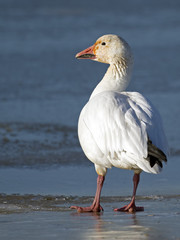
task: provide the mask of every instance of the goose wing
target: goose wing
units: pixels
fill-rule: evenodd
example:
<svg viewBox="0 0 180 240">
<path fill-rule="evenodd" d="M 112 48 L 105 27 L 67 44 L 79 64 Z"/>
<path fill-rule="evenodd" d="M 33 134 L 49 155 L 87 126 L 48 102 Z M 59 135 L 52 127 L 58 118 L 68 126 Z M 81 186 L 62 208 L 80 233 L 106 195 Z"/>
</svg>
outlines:
<svg viewBox="0 0 180 240">
<path fill-rule="evenodd" d="M 84 120 L 85 123 L 92 135 L 94 140 L 104 155 L 114 158 L 123 152 L 130 153 L 138 159 L 148 159 L 152 168 L 156 162 L 157 163 L 156 159 L 160 159 L 160 161 L 166 161 L 165 155 L 167 152 L 167 144 L 162 125 L 161 119 L 157 111 L 150 102 L 139 93 L 135 92 L 121 92 L 121 93 L 109 91 L 110 92 L 103 92 L 93 97 L 87 104 L 85 109 Z"/>
</svg>

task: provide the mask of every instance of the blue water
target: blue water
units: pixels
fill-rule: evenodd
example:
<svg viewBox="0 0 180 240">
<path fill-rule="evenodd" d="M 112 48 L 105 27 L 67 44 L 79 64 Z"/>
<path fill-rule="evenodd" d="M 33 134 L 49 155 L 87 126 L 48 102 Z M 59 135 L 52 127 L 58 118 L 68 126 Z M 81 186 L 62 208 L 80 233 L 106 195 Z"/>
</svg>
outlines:
<svg viewBox="0 0 180 240">
<path fill-rule="evenodd" d="M 160 239 L 179 239 L 180 235 L 176 224 L 179 220 L 179 197 L 180 139 L 180 70 L 179 66 L 180 58 L 180 2 L 176 0 L 145 1 L 141 0 L 129 1 L 94 1 L 89 2 L 81 0 L 71 1 L 29 0 L 0 0 L 0 150 L 0 176 L 0 224 L 3 228 L 0 232 L 4 239 L 59 239 L 59 235 L 66 239 L 71 239 L 75 232 L 78 239 L 99 239 L 103 238 L 120 239 L 134 239 Z M 128 41 L 132 48 L 135 62 L 132 80 L 128 88 L 129 91 L 139 91 L 149 98 L 159 110 L 163 119 L 165 131 L 168 139 L 171 154 L 162 174 L 155 176 L 142 173 L 141 183 L 138 190 L 139 198 L 145 206 L 146 212 L 136 216 L 139 221 L 133 220 L 127 215 L 114 215 L 111 211 L 111 207 L 118 207 L 115 199 L 107 200 L 106 206 L 107 214 L 98 216 L 98 220 L 91 216 L 82 217 L 71 215 L 67 207 L 73 203 L 74 197 L 65 205 L 58 202 L 62 208 L 53 212 L 47 207 L 41 207 L 43 196 L 63 196 L 76 196 L 79 205 L 85 196 L 94 196 L 96 181 L 96 174 L 91 163 L 86 159 L 80 147 L 77 136 L 77 123 L 79 114 L 94 88 L 103 76 L 108 66 L 104 64 L 91 61 L 79 61 L 75 59 L 75 54 L 93 44 L 99 36 L 109 33 L 118 34 Z M 124 196 L 123 202 L 131 195 L 132 185 L 132 172 L 114 169 L 108 172 L 103 191 L 103 196 Z M 35 209 L 30 207 L 32 195 L 38 212 L 34 213 Z M 61 223 L 62 229 L 59 231 L 57 218 L 66 219 Z M 85 231 L 81 232 L 81 227 L 86 222 L 90 228 Z M 13 214 L 19 212 L 21 220 L 17 221 Z M 34 225 L 42 221 L 46 226 L 46 230 L 41 223 L 39 228 Z M 117 221 L 123 221 L 119 230 Z M 169 233 L 163 234 L 164 229 L 168 229 L 169 224 Z M 87 188 L 81 183 L 87 181 Z M 15 197 L 20 194 L 21 201 Z M 32 228 L 36 229 L 33 236 Z M 57 205 L 54 197 L 53 204 Z M 68 233 L 64 230 L 70 229 Z M 151 196 L 150 200 L 146 199 Z"/>
<path fill-rule="evenodd" d="M 0 165 L 22 166 L 47 165 L 73 162 L 78 163 L 83 157 L 76 134 L 77 123 L 80 111 L 88 99 L 93 89 L 103 76 L 108 66 L 104 64 L 91 61 L 79 61 L 75 59 L 75 54 L 81 50 L 93 44 L 98 37 L 104 34 L 111 33 L 118 34 L 127 40 L 133 49 L 135 62 L 133 77 L 128 90 L 139 91 L 149 98 L 159 110 L 162 116 L 171 151 L 175 154 L 180 154 L 180 130 L 179 126 L 180 118 L 180 96 L 180 79 L 179 60 L 180 41 L 179 21 L 180 3 L 176 1 L 152 1 L 148 4 L 141 1 L 111 1 L 96 1 L 95 5 L 79 0 L 75 3 L 71 1 L 26 1 L 20 0 L 15 2 L 10 0 L 6 1 L 0 0 L 0 7 L 0 107 L 0 146 L 2 150 L 0 154 Z M 84 163 L 89 164 L 84 158 Z"/>
</svg>

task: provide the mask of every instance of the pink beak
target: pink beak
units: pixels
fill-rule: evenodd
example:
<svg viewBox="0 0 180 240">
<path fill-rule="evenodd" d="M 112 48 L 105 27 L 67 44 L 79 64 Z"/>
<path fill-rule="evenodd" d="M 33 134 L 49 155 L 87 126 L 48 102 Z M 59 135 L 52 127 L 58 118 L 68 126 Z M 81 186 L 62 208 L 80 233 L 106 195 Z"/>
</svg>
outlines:
<svg viewBox="0 0 180 240">
<path fill-rule="evenodd" d="M 79 59 L 95 59 L 96 57 L 94 53 L 94 45 L 76 54 L 76 58 Z"/>
</svg>

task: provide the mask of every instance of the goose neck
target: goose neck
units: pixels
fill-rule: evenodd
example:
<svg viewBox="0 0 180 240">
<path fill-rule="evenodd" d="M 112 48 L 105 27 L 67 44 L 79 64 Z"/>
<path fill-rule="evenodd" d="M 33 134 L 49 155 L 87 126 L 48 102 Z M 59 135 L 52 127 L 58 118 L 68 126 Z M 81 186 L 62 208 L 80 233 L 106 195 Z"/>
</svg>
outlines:
<svg viewBox="0 0 180 240">
<path fill-rule="evenodd" d="M 128 64 L 126 60 L 122 59 L 118 61 L 117 61 L 114 63 L 110 64 L 109 68 L 108 68 L 106 73 L 103 78 L 100 82 L 96 87 L 93 92 L 90 98 L 101 92 L 108 91 L 114 91 L 119 92 L 124 91 L 127 87 L 130 81 L 132 67 L 132 63 L 130 63 Z"/>
</svg>

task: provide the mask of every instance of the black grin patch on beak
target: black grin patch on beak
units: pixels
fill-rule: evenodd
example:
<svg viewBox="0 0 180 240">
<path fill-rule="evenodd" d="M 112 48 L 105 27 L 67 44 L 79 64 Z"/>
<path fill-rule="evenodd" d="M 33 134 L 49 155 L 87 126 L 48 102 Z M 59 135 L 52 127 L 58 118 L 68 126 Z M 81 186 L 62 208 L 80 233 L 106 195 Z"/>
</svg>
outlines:
<svg viewBox="0 0 180 240">
<path fill-rule="evenodd" d="M 85 58 L 90 59 L 95 57 L 95 55 L 93 54 L 85 54 L 75 57 L 78 59 L 82 59 L 80 58 L 87 59 Z"/>
</svg>

